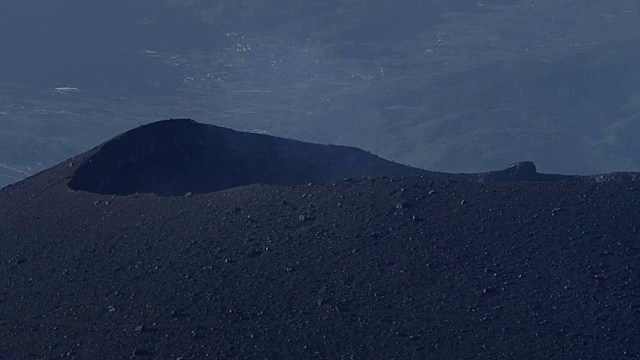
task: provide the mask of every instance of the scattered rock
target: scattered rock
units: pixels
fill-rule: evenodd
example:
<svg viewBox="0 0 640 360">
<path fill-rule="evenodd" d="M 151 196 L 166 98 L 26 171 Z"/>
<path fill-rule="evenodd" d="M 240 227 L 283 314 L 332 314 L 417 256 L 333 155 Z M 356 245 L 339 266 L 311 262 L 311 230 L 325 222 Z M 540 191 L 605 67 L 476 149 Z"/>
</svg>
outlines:
<svg viewBox="0 0 640 360">
<path fill-rule="evenodd" d="M 497 289 L 492 287 L 487 287 L 482 290 L 482 295 L 489 295 L 497 293 Z"/>
<path fill-rule="evenodd" d="M 152 355 L 152 353 L 146 350 L 137 348 L 133 350 L 132 355 L 133 357 L 150 356 Z"/>
<path fill-rule="evenodd" d="M 247 252 L 247 257 L 251 258 L 255 258 L 261 255 L 262 253 L 262 251 L 258 249 L 252 249 Z"/>
<path fill-rule="evenodd" d="M 139 333 L 142 333 L 147 331 L 147 328 L 143 325 L 138 325 L 137 327 L 136 325 L 135 331 Z"/>
<path fill-rule="evenodd" d="M 405 208 L 409 207 L 409 203 L 408 203 L 404 201 L 401 202 L 397 204 L 396 204 L 395 208 L 399 210 Z"/>
</svg>

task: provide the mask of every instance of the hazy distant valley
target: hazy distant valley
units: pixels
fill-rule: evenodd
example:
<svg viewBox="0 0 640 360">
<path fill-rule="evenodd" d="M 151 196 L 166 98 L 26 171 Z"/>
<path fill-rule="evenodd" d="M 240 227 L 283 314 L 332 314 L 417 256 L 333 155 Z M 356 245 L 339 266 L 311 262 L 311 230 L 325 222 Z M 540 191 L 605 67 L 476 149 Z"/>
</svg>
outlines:
<svg viewBox="0 0 640 360">
<path fill-rule="evenodd" d="M 600 1 L 453 1 L 393 2 L 331 1 L 317 4 L 246 2 L 240 8 L 232 2 L 176 1 L 111 2 L 91 7 L 78 0 L 59 1 L 54 4 L 40 0 L 0 5 L 0 186 L 14 182 L 94 146 L 123 131 L 161 118 L 188 117 L 217 125 L 315 142 L 357 146 L 391 160 L 436 171 L 475 172 L 499 169 L 514 161 L 533 160 L 543 172 L 582 174 L 615 171 L 639 171 L 640 70 L 636 66 L 640 52 L 640 18 L 637 1 L 627 0 L 604 4 Z"/>
</svg>

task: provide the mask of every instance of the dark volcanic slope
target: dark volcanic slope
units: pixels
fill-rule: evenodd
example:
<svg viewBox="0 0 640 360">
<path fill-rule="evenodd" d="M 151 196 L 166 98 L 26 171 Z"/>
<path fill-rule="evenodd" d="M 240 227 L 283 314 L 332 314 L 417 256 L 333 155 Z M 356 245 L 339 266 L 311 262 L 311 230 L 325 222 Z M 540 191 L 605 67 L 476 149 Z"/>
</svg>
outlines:
<svg viewBox="0 0 640 360">
<path fill-rule="evenodd" d="M 206 193 L 255 183 L 285 185 L 328 181 L 352 176 L 399 175 L 424 175 L 430 172 L 390 162 L 356 148 L 340 146 L 312 144 L 269 136 L 242 132 L 211 125 L 200 124 L 188 119 L 174 119 L 153 123 L 127 132 L 95 149 L 76 171 L 69 185 L 74 189 L 106 194 L 156 193 L 162 195 L 183 195 L 188 192 L 195 193 Z"/>
<path fill-rule="evenodd" d="M 313 359 L 464 359 L 579 358 L 622 359 L 639 357 L 640 292 L 639 263 L 640 187 L 638 182 L 562 182 L 493 184 L 435 180 L 424 177 L 358 179 L 303 186 L 252 185 L 208 194 L 173 197 L 144 194 L 113 196 L 69 189 L 67 183 L 86 156 L 82 155 L 0 192 L 0 359 L 76 358 L 81 359 L 200 359 L 204 358 Z"/>
<path fill-rule="evenodd" d="M 121 135 L 80 157 L 78 167 L 70 181 L 72 189 L 104 194 L 128 195 L 138 193 L 153 193 L 161 195 L 183 195 L 187 193 L 207 193 L 250 184 L 294 185 L 312 182 L 321 183 L 348 177 L 395 176 L 423 175 L 436 179 L 451 179 L 478 182 L 543 181 L 578 180 L 579 177 L 536 173 L 535 164 L 528 162 L 517 163 L 504 170 L 478 174 L 453 174 L 433 172 L 395 163 L 353 147 L 313 144 L 270 136 L 236 131 L 216 126 L 201 124 L 189 119 L 172 119 L 145 125 Z"/>
</svg>

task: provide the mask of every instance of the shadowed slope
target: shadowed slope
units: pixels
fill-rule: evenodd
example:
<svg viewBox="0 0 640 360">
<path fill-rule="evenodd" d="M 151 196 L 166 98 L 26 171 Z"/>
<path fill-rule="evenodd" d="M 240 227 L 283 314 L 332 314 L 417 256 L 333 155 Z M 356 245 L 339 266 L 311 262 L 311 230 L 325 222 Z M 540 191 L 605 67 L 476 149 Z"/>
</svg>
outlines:
<svg viewBox="0 0 640 360">
<path fill-rule="evenodd" d="M 535 166 L 532 162 L 522 162 L 514 164 L 505 170 L 474 174 L 454 174 L 433 172 L 392 162 L 353 147 L 313 144 L 270 136 L 236 131 L 216 126 L 201 124 L 185 118 L 155 122 L 124 133 L 83 156 L 69 184 L 72 189 L 104 194 L 124 195 L 138 193 L 152 193 L 167 196 L 189 193 L 207 193 L 250 184 L 292 185 L 310 183 L 323 183 L 348 177 L 403 176 L 420 175 L 438 179 L 461 180 L 472 182 L 562 181 L 577 181 L 582 177 L 544 174 L 537 173 Z"/>
<path fill-rule="evenodd" d="M 180 119 L 161 121 L 132 130 L 102 145 L 97 152 L 79 167 L 70 183 L 70 188 L 105 194 L 155 193 L 162 195 L 182 195 L 186 193 L 207 193 L 240 186 L 259 183 L 266 184 L 291 185 L 312 182 L 324 182 L 349 177 L 392 175 L 401 176 L 430 174 L 429 172 L 388 161 L 356 148 L 337 146 L 312 144 L 264 135 L 240 132 L 211 125 L 200 124 L 190 120 Z"/>
</svg>

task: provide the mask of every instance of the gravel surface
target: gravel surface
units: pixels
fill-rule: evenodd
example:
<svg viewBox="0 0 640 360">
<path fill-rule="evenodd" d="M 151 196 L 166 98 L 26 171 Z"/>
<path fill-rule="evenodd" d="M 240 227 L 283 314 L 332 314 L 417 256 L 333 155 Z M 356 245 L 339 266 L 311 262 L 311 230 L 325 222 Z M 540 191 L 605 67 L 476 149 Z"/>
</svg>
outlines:
<svg viewBox="0 0 640 360">
<path fill-rule="evenodd" d="M 112 195 L 71 189 L 68 184 L 101 148 L 95 149 L 0 191 L 0 359 L 200 359 L 207 358 L 306 359 L 581 359 L 622 359 L 639 357 L 640 303 L 640 184 L 621 176 L 615 181 L 569 181 L 482 183 L 421 177 L 359 177 L 298 185 L 248 185 L 209 193 L 189 192 L 174 196 L 143 193 Z"/>
</svg>

